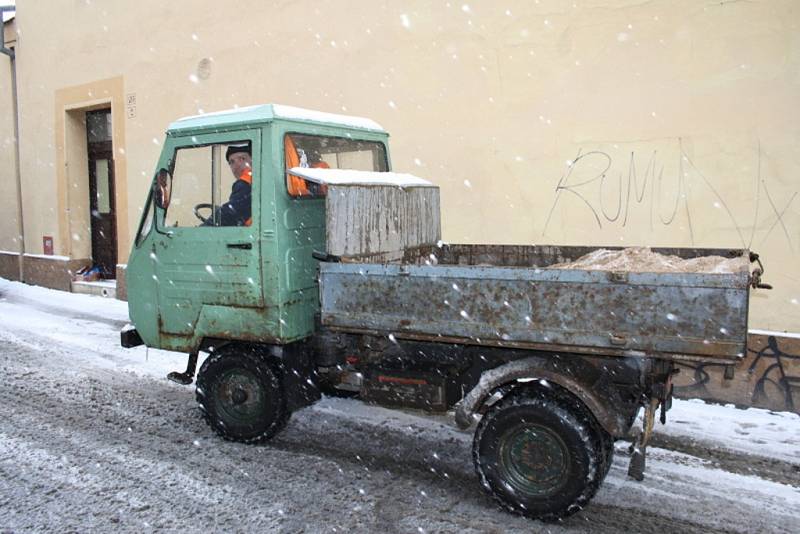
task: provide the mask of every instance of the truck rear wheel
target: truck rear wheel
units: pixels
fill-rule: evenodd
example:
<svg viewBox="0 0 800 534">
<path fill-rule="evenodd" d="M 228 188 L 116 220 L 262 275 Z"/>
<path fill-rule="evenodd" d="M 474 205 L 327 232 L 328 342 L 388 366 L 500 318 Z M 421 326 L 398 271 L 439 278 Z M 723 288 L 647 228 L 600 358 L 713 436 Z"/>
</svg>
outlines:
<svg viewBox="0 0 800 534">
<path fill-rule="evenodd" d="M 252 443 L 268 440 L 285 427 L 290 415 L 286 407 L 286 398 L 275 369 L 263 358 L 254 351 L 232 346 L 213 354 L 206 359 L 199 372 L 197 382 L 196 397 L 207 423 L 223 438 L 233 441 Z"/>
<path fill-rule="evenodd" d="M 510 511 L 532 518 L 544 520 L 557 520 L 577 512 L 594 496 L 607 471 L 609 455 L 602 432 L 591 415 L 577 399 L 571 399 L 564 395 L 537 388 L 513 393 L 492 406 L 482 419 L 476 431 L 473 446 L 473 460 L 482 485 L 497 502 Z"/>
<path fill-rule="evenodd" d="M 615 441 L 613 437 L 603 430 L 599 430 L 602 434 L 603 455 L 604 463 L 603 467 L 600 473 L 600 479 L 599 483 L 602 483 L 605 479 L 613 463 L 614 453 L 615 449 L 614 444 Z"/>
</svg>

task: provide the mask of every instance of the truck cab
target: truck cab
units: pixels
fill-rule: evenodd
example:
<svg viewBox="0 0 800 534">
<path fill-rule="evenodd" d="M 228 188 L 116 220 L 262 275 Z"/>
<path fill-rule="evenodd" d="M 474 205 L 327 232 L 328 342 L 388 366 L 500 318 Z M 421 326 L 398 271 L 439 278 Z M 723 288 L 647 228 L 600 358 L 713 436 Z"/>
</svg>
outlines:
<svg viewBox="0 0 800 534">
<path fill-rule="evenodd" d="M 325 186 L 286 172 L 289 168 L 304 167 L 384 172 L 391 170 L 386 132 L 372 120 L 311 111 L 287 106 L 268 104 L 178 119 L 169 126 L 145 208 L 128 262 L 127 277 L 130 316 L 146 346 L 194 354 L 206 343 L 233 340 L 284 345 L 311 336 L 319 306 L 317 290 L 317 262 L 311 253 L 325 250 Z M 221 212 L 238 177 L 234 176 L 224 156 L 230 147 L 244 147 L 251 153 L 250 219 L 240 225 L 223 225 Z"/>
</svg>

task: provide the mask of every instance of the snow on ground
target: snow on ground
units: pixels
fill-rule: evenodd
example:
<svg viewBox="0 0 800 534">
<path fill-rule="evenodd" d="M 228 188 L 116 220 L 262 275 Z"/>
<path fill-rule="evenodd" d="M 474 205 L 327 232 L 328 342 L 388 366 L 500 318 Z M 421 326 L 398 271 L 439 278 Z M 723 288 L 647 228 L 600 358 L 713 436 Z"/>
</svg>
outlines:
<svg viewBox="0 0 800 534">
<path fill-rule="evenodd" d="M 656 422 L 655 432 L 660 434 L 713 444 L 718 447 L 750 454 L 771 457 L 794 463 L 800 464 L 800 416 L 794 413 L 776 412 L 754 408 L 743 410 L 730 405 L 724 406 L 709 404 L 701 400 L 674 400 L 672 409 L 668 412 L 666 426 Z"/>
<path fill-rule="evenodd" d="M 800 531 L 800 417 L 795 414 L 709 405 L 698 401 L 675 401 L 666 426 L 657 425 L 654 445 L 649 448 L 646 479 L 640 483 L 627 478 L 628 443 L 618 441 L 612 470 L 593 502 L 576 516 L 552 526 L 503 513 L 482 493 L 470 462 L 471 433 L 458 430 L 449 416 L 429 416 L 366 405 L 351 399 L 328 398 L 295 414 L 284 432 L 265 446 L 249 446 L 222 441 L 204 424 L 195 405 L 193 389 L 167 382 L 165 373 L 185 367 L 184 355 L 142 348 L 124 349 L 119 346 L 119 331 L 129 322 L 125 302 L 32 287 L 0 279 L 0 454 L 0 530 L 21 531 L 145 531 L 161 529 L 197 531 L 258 530 L 296 532 L 525 532 L 630 532 Z"/>
<path fill-rule="evenodd" d="M 100 367 L 116 369 L 161 378 L 185 364 L 185 357 L 177 353 L 145 348 L 125 349 L 120 346 L 119 332 L 129 323 L 127 302 L 88 295 L 76 294 L 12 282 L 0 278 L 0 338 L 26 344 L 38 350 L 52 350 L 51 342 L 71 347 L 88 349 L 86 353 L 78 352 L 75 356 Z M 48 343 L 26 341 L 30 338 L 26 333 L 45 336 Z"/>
</svg>

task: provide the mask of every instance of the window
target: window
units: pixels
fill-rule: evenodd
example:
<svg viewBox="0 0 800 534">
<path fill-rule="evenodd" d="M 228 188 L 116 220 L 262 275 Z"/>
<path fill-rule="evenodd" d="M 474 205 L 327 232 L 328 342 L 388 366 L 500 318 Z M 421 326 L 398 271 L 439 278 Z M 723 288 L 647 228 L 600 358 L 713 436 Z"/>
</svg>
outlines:
<svg viewBox="0 0 800 534">
<path fill-rule="evenodd" d="M 98 159 L 94 160 L 95 168 L 95 172 L 94 177 L 96 181 L 95 186 L 97 206 L 97 210 L 99 214 L 109 214 L 111 211 L 111 203 L 109 173 L 109 159 Z"/>
<path fill-rule="evenodd" d="M 89 143 L 93 143 L 111 141 L 112 137 L 111 113 L 109 108 L 105 110 L 87 112 L 86 116 L 87 138 Z"/>
<path fill-rule="evenodd" d="M 143 218 L 141 219 L 139 228 L 136 239 L 136 246 L 140 245 L 142 241 L 146 238 L 152 227 L 154 206 L 152 189 L 147 198 L 144 210 Z"/>
<path fill-rule="evenodd" d="M 293 134 L 287 134 L 284 139 L 285 161 L 286 170 L 296 167 L 346 169 L 376 172 L 386 172 L 388 168 L 385 148 L 382 142 L 362 141 L 344 138 Z M 324 185 L 316 184 L 287 173 L 286 177 L 288 193 L 294 197 L 320 197 L 325 195 L 326 189 Z"/>
<path fill-rule="evenodd" d="M 172 186 L 170 203 L 165 216 L 165 226 L 174 227 L 215 226 L 249 226 L 251 221 L 252 194 L 252 153 L 249 141 L 240 141 L 221 144 L 177 148 L 172 164 Z"/>
</svg>

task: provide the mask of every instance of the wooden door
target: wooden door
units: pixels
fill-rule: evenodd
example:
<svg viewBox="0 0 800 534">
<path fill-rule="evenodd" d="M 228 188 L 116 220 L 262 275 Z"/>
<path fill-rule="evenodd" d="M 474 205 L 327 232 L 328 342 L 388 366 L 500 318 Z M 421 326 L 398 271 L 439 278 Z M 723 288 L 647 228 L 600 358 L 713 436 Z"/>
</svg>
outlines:
<svg viewBox="0 0 800 534">
<path fill-rule="evenodd" d="M 91 232 L 92 246 L 92 258 L 94 265 L 100 268 L 101 277 L 105 279 L 114 279 L 116 274 L 117 254 L 117 246 L 113 152 L 112 148 L 110 110 L 87 112 L 87 134 Z"/>
</svg>

